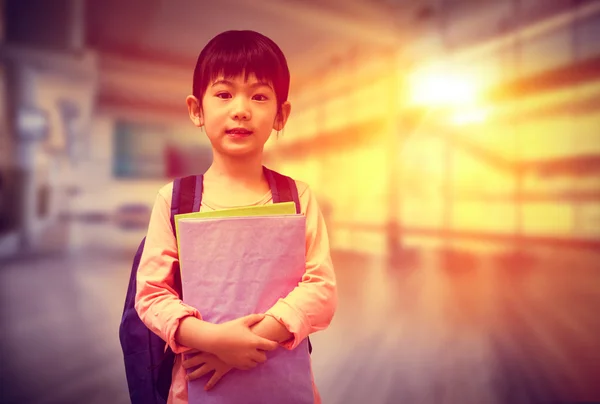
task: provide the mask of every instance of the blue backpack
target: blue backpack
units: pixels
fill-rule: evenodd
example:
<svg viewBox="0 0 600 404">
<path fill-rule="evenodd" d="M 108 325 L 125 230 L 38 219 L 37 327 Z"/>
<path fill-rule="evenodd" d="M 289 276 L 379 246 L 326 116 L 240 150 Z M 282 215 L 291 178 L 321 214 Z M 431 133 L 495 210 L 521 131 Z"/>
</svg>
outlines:
<svg viewBox="0 0 600 404">
<path fill-rule="evenodd" d="M 127 381 L 132 404 L 165 404 L 170 390 L 175 355 L 170 348 L 165 349 L 166 343 L 158 336 L 148 329 L 139 317 L 135 309 L 136 281 L 137 272 L 145 241 L 145 237 L 139 245 L 133 262 L 119 333 L 120 341 L 123 351 Z M 174 215 L 199 211 L 201 202 L 203 186 L 203 175 L 174 179 L 171 209 L 171 223 L 174 230 Z M 263 167 L 265 175 L 270 185 L 274 203 L 289 202 L 295 202 L 296 212 L 300 214 L 300 206 L 297 188 L 294 180 L 269 169 Z M 175 285 L 180 297 L 182 296 L 181 281 L 178 262 L 175 262 Z M 313 351 L 309 339 L 309 352 Z"/>
</svg>

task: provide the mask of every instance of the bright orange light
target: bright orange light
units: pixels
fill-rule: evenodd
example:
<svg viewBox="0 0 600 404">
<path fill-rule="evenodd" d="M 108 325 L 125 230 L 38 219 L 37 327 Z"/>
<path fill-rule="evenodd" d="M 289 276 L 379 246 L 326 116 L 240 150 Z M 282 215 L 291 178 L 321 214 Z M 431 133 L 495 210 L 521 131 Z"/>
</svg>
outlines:
<svg viewBox="0 0 600 404">
<path fill-rule="evenodd" d="M 413 104 L 432 107 L 437 106 L 448 106 L 469 104 L 474 102 L 477 97 L 477 86 L 473 77 L 439 68 L 433 69 L 429 68 L 415 73 L 409 79 L 411 101 Z"/>
</svg>

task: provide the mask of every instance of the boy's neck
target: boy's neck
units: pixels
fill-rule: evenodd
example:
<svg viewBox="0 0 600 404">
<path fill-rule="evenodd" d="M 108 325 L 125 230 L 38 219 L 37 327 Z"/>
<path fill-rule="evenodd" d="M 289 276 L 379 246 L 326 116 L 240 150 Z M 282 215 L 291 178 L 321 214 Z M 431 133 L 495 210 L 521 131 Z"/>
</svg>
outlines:
<svg viewBox="0 0 600 404">
<path fill-rule="evenodd" d="M 204 177 L 217 178 L 231 182 L 240 183 L 250 187 L 259 185 L 264 181 L 263 176 L 262 154 L 243 157 L 244 158 L 224 156 L 214 152 L 213 158 L 213 162 L 207 171 Z"/>
</svg>

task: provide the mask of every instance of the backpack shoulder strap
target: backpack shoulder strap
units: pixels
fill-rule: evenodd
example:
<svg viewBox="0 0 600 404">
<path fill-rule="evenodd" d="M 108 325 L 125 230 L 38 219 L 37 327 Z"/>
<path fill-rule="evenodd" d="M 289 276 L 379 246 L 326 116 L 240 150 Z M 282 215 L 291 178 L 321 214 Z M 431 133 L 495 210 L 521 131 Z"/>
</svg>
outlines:
<svg viewBox="0 0 600 404">
<path fill-rule="evenodd" d="M 173 186 L 171 208 L 171 222 L 173 230 L 175 230 L 174 217 L 175 215 L 179 214 L 195 212 L 199 211 L 201 203 L 203 187 L 203 175 L 193 175 L 181 178 L 178 178 L 173 181 Z"/>
<path fill-rule="evenodd" d="M 290 202 L 294 201 L 296 208 L 296 213 L 301 214 L 301 209 L 296 182 L 291 178 L 269 169 L 267 167 L 263 167 L 264 172 L 270 186 L 273 197 L 273 203 Z"/>
<path fill-rule="evenodd" d="M 174 236 L 176 237 L 175 215 L 180 214 L 195 212 L 199 211 L 201 203 L 203 188 L 203 175 L 193 175 L 181 178 L 176 178 L 173 182 L 173 186 L 171 208 L 171 214 L 170 218 Z M 181 298 L 182 296 L 182 287 L 179 266 L 175 272 L 175 288 Z"/>
</svg>

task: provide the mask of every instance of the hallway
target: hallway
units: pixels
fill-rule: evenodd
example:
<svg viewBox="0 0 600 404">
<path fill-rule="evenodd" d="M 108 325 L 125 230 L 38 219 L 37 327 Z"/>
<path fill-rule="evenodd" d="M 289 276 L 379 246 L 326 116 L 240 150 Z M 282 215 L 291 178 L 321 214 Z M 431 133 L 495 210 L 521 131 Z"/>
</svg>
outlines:
<svg viewBox="0 0 600 404">
<path fill-rule="evenodd" d="M 212 129 L 200 129 L 190 122 L 185 99 L 204 76 L 192 74 L 201 49 L 223 30 L 252 30 L 267 35 L 285 55 L 286 65 L 255 72 L 275 88 L 279 108 L 290 100 L 293 112 L 282 131 L 273 132 L 262 153 L 265 166 L 309 184 L 325 216 L 338 279 L 340 305 L 330 328 L 312 336 L 314 376 L 325 404 L 495 404 L 600 402 L 600 109 L 600 0 L 535 0 L 487 1 L 463 0 L 246 1 L 148 0 L 0 0 L 0 404 L 125 404 L 129 401 L 118 330 L 134 252 L 146 230 L 157 190 L 173 178 L 206 172 L 213 159 Z M 236 57 L 254 57 L 245 46 Z"/>
</svg>

